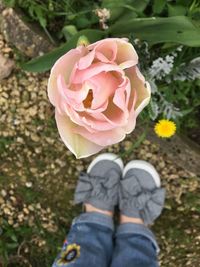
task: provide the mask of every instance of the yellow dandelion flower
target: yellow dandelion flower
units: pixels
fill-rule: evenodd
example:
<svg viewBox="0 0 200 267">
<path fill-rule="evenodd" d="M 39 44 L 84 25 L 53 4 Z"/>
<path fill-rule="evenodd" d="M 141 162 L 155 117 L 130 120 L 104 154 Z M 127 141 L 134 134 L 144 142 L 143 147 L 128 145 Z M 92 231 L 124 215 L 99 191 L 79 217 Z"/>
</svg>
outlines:
<svg viewBox="0 0 200 267">
<path fill-rule="evenodd" d="M 80 257 L 80 246 L 74 243 L 75 244 L 69 244 L 63 252 L 62 250 L 60 257 L 57 261 L 57 265 L 59 266 L 63 266 L 63 264 L 69 265 L 68 264 L 74 261 L 79 257 Z"/>
<path fill-rule="evenodd" d="M 176 130 L 176 124 L 172 121 L 164 119 L 159 120 L 156 124 L 154 128 L 155 132 L 159 137 L 164 138 L 169 138 L 175 134 Z"/>
</svg>

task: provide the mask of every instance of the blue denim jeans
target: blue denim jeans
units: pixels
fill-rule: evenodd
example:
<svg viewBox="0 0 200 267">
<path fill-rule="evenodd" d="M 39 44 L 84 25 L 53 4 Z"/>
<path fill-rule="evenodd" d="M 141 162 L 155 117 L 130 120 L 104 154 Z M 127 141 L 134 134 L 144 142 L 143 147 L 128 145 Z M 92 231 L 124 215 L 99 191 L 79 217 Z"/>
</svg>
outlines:
<svg viewBox="0 0 200 267">
<path fill-rule="evenodd" d="M 66 266 L 71 267 L 158 267 L 157 256 L 159 248 L 152 232 L 145 226 L 140 224 L 126 223 L 119 226 L 118 227 L 115 232 L 113 222 L 111 217 L 98 213 L 93 212 L 89 213 L 82 213 L 79 217 L 75 218 L 72 224 L 71 229 L 64 242 L 62 250 L 56 259 L 52 267 L 62 267 Z"/>
</svg>

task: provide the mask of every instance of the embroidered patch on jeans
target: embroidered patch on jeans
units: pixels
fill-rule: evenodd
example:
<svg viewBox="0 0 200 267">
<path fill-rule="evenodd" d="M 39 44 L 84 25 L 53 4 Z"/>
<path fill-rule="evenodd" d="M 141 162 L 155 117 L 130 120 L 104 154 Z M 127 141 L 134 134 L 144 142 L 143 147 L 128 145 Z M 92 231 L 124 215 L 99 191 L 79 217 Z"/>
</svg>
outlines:
<svg viewBox="0 0 200 267">
<path fill-rule="evenodd" d="M 72 262 L 76 260 L 76 259 L 80 257 L 80 246 L 74 243 L 75 244 L 69 244 L 63 252 L 62 250 L 60 257 L 57 261 L 57 265 L 60 266 L 64 265 L 66 266 L 67 264 Z"/>
</svg>

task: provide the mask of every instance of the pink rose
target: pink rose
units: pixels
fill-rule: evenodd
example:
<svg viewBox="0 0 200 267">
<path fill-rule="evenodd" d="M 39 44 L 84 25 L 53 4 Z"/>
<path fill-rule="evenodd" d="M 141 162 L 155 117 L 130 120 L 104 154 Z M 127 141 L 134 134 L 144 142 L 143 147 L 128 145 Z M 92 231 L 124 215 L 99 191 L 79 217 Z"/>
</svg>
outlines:
<svg viewBox="0 0 200 267">
<path fill-rule="evenodd" d="M 57 60 L 51 71 L 48 86 L 48 94 L 50 101 L 55 107 L 55 116 L 58 130 L 62 139 L 65 144 L 77 158 L 87 157 L 98 152 L 105 147 L 122 141 L 126 135 L 130 133 L 134 130 L 136 122 L 136 118 L 143 108 L 149 103 L 150 97 L 150 87 L 137 67 L 138 61 L 138 57 L 134 48 L 126 39 L 116 38 L 108 38 L 89 45 L 87 47 L 81 46 L 71 50 Z"/>
</svg>

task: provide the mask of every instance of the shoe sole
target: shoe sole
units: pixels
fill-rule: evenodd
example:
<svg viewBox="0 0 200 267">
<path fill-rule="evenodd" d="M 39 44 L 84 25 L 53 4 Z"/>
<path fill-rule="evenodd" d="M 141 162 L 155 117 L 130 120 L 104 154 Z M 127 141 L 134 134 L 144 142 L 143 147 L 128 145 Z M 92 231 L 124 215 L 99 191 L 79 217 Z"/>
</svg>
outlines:
<svg viewBox="0 0 200 267">
<path fill-rule="evenodd" d="M 121 171 L 123 171 L 124 164 L 123 163 L 122 159 L 118 157 L 119 156 L 113 153 L 104 153 L 98 156 L 92 161 L 88 167 L 87 172 L 88 174 L 94 166 L 100 161 L 104 160 L 113 161 L 120 167 Z"/>
<path fill-rule="evenodd" d="M 125 177 L 126 173 L 131 169 L 141 169 L 146 171 L 151 175 L 154 180 L 157 187 L 160 187 L 161 183 L 159 174 L 158 173 L 152 164 L 149 163 L 145 161 L 141 160 L 132 160 L 126 165 L 123 171 L 123 177 Z"/>
</svg>

